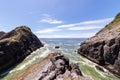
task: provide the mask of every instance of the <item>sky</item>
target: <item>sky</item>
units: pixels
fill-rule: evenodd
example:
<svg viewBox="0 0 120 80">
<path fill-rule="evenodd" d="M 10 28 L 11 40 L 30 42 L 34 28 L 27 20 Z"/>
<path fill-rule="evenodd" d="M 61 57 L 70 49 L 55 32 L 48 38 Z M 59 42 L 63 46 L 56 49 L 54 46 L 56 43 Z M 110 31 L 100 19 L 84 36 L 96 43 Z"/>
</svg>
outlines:
<svg viewBox="0 0 120 80">
<path fill-rule="evenodd" d="M 120 11 L 120 0 L 0 0 L 0 31 L 3 31 L 8 32 L 17 27 L 23 25 L 25 25 L 31 28 L 32 32 L 38 36 L 40 38 L 88 38 L 92 36 L 101 29 L 107 24 L 113 20 L 115 15 L 119 13 Z"/>
</svg>

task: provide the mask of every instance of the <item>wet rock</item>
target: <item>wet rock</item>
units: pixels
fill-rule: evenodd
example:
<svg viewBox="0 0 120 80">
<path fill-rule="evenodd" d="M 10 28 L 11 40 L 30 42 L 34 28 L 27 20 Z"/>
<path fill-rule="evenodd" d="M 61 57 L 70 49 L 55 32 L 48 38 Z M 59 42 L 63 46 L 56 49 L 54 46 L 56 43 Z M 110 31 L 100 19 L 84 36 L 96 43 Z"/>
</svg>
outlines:
<svg viewBox="0 0 120 80">
<path fill-rule="evenodd" d="M 74 52 L 76 53 L 78 51 L 75 50 Z"/>
<path fill-rule="evenodd" d="M 2 32 L 1 34 L 3 35 L 0 37 L 0 71 L 1 71 L 10 67 L 20 62 L 24 59 L 33 51 L 43 46 L 39 39 L 31 32 L 30 28 L 29 28 L 25 26 L 22 26 L 18 27 L 15 29 L 7 33 Z"/>
<path fill-rule="evenodd" d="M 79 68 L 78 64 L 71 63 L 70 66 L 71 69 L 70 69 L 72 73 L 75 73 L 82 76 L 82 74 Z"/>
<path fill-rule="evenodd" d="M 55 46 L 55 49 L 59 49 L 61 47 L 59 46 Z"/>
<path fill-rule="evenodd" d="M 56 53 L 51 53 L 53 54 L 49 54 L 45 59 L 44 63 L 42 60 L 43 63 L 42 64 L 41 63 L 39 67 L 32 71 L 32 73 L 27 73 L 27 75 L 22 75 L 24 76 L 20 79 L 25 80 L 33 80 L 34 76 L 36 80 L 92 80 L 92 79 L 88 77 L 84 77 L 82 74 L 81 70 L 79 68 L 78 64 L 73 63 L 69 64 L 70 63 L 68 58 L 63 55 L 64 54 Z"/>
<path fill-rule="evenodd" d="M 95 66 L 96 68 L 97 69 L 101 71 L 104 72 L 104 69 L 100 66 L 97 65 Z"/>
<path fill-rule="evenodd" d="M 63 55 L 59 53 L 54 53 L 51 59 L 50 59 L 52 62 L 52 64 L 48 66 L 53 67 L 54 64 L 54 70 L 53 68 L 50 72 L 50 69 L 48 73 L 47 74 L 49 75 L 43 76 L 45 77 L 41 79 L 41 78 L 38 80 L 68 80 L 66 79 L 75 80 L 79 80 L 80 77 L 84 78 L 80 70 L 78 65 L 73 63 L 69 64 L 69 59 Z M 67 79 L 64 78 L 68 77 L 67 78 Z"/>
<path fill-rule="evenodd" d="M 106 26 L 106 27 L 101 30 L 94 36 L 85 41 L 83 41 L 85 42 L 81 44 L 79 50 L 78 48 L 78 53 L 84 56 L 94 62 L 98 63 L 100 65 L 104 66 L 109 70 L 114 73 L 120 76 L 120 55 L 119 57 L 120 53 L 120 34 L 119 36 L 120 28 L 120 17 L 117 16 L 120 16 L 120 12 L 111 23 Z"/>
</svg>

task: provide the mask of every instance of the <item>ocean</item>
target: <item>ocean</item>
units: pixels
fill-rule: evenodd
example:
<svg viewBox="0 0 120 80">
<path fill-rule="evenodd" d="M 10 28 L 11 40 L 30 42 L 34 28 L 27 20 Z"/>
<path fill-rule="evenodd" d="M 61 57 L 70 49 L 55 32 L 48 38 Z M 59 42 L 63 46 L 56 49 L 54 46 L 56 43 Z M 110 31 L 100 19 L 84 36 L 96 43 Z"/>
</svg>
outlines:
<svg viewBox="0 0 120 80">
<path fill-rule="evenodd" d="M 95 80 L 120 80 L 112 74 L 110 72 L 103 68 L 104 70 L 104 72 L 97 69 L 98 68 L 94 67 L 98 65 L 94 63 L 83 57 L 78 54 L 77 55 L 77 50 L 80 46 L 80 43 L 86 40 L 86 38 L 41 38 L 40 40 L 44 45 L 45 46 L 41 48 L 36 50 L 37 51 L 32 52 L 31 55 L 30 55 L 23 61 L 19 64 L 13 68 L 8 70 L 0 75 L 0 80 L 10 80 L 17 75 L 32 65 L 36 64 L 38 62 L 47 56 L 48 54 L 58 52 L 63 54 L 69 58 L 71 62 L 76 63 L 79 65 L 81 71 L 84 76 L 88 76 L 94 79 Z M 55 46 L 59 46 L 60 47 L 56 49 Z"/>
</svg>

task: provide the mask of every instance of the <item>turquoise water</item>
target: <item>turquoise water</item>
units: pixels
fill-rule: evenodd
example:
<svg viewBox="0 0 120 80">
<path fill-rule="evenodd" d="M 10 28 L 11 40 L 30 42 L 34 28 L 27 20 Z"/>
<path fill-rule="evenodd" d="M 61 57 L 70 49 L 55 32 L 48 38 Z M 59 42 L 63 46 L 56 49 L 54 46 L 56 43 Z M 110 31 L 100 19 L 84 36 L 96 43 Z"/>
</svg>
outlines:
<svg viewBox="0 0 120 80">
<path fill-rule="evenodd" d="M 105 72 L 100 71 L 95 68 L 95 65 L 98 65 L 84 58 L 76 53 L 76 51 L 79 47 L 80 43 L 85 40 L 87 39 L 79 38 L 81 39 L 77 38 L 71 39 L 70 38 L 68 39 L 60 38 L 62 39 L 57 39 L 53 38 L 55 39 L 50 38 L 46 39 L 42 38 L 43 39 L 39 39 L 45 44 L 45 46 L 35 51 L 23 61 L 12 69 L 12 70 L 6 72 L 1 75 L 0 80 L 10 80 L 17 75 L 32 65 L 38 62 L 48 55 L 49 53 L 58 52 L 59 52 L 67 56 L 68 58 L 69 56 L 70 61 L 75 63 L 79 64 L 81 70 L 84 76 L 88 76 L 94 79 L 95 80 L 120 80 L 117 78 L 108 71 L 105 68 L 104 70 Z M 56 46 L 60 46 L 60 48 L 58 49 L 53 48 Z"/>
</svg>

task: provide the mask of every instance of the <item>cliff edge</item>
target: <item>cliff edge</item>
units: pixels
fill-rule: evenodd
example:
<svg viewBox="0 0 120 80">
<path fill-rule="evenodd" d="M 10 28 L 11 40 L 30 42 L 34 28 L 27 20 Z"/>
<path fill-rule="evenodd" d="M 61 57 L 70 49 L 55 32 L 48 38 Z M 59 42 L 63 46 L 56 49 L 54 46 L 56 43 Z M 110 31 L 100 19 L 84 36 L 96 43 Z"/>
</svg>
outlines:
<svg viewBox="0 0 120 80">
<path fill-rule="evenodd" d="M 79 49 L 78 50 L 78 54 L 80 54 L 93 61 L 105 67 L 112 72 L 118 75 L 119 77 L 120 75 L 120 13 L 118 14 L 117 14 L 112 22 L 107 25 L 94 36 L 82 43 L 81 44 Z"/>
<path fill-rule="evenodd" d="M 37 37 L 31 32 L 30 28 L 29 28 L 25 26 L 21 26 L 19 27 L 18 27 L 15 29 L 7 33 L 3 32 L 0 32 L 0 71 L 2 71 L 20 62 L 33 51 L 43 46 L 43 45 Z"/>
</svg>

